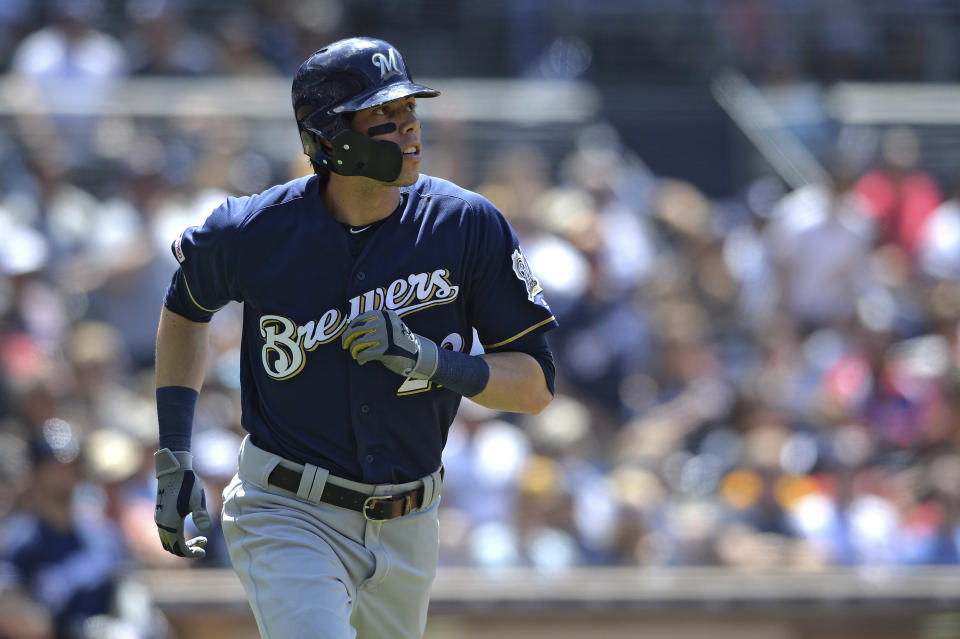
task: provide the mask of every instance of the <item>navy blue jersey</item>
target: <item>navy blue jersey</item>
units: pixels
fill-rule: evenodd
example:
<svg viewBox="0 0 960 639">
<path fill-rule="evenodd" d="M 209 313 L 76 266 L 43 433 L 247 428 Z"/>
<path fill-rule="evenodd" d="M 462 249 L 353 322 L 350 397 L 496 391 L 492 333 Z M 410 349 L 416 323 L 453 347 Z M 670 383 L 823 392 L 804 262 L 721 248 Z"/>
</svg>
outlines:
<svg viewBox="0 0 960 639">
<path fill-rule="evenodd" d="M 340 347 L 340 336 L 353 316 L 381 307 L 396 310 L 411 330 L 456 351 L 471 352 L 473 327 L 486 350 L 508 350 L 512 341 L 553 328 L 557 323 L 507 221 L 486 198 L 443 180 L 422 175 L 413 186 L 402 188 L 400 207 L 373 231 L 356 258 L 351 254 L 349 234 L 324 207 L 316 176 L 301 178 L 251 197 L 230 198 L 199 227 L 188 228 L 173 245 L 191 302 L 199 313 L 213 311 L 233 300 L 244 303 L 241 360 L 242 423 L 260 446 L 293 460 L 325 467 L 335 474 L 372 483 L 405 482 L 427 474 L 439 467 L 447 432 L 461 397 L 429 381 L 405 380 L 376 362 L 360 366 Z"/>
</svg>

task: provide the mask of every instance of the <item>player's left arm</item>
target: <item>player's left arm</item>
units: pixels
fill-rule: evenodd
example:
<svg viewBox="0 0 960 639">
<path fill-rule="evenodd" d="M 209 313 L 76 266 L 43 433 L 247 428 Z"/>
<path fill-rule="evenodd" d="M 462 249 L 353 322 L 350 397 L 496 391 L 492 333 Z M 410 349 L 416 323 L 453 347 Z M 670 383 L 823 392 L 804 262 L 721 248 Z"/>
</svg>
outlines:
<svg viewBox="0 0 960 639">
<path fill-rule="evenodd" d="M 377 360 L 390 370 L 409 379 L 428 380 L 495 410 L 536 414 L 543 410 L 553 398 L 554 368 L 551 352 L 543 334 L 558 324 L 544 297 L 542 288 L 521 251 L 517 237 L 502 214 L 487 200 L 473 193 L 468 213 L 463 218 L 467 230 L 457 227 L 466 239 L 463 273 L 469 273 L 470 296 L 466 304 L 466 316 L 484 342 L 486 353 L 477 356 L 441 348 L 430 339 L 413 333 L 393 310 L 376 310 L 361 314 L 353 319 L 341 337 L 342 345 L 359 364 Z"/>
<path fill-rule="evenodd" d="M 470 398 L 485 406 L 498 410 L 536 414 L 548 405 L 555 394 L 555 383 L 556 371 L 553 355 L 544 333 L 523 334 L 506 345 L 488 348 L 480 357 L 489 365 L 490 373 L 487 385 L 481 392 Z"/>
<path fill-rule="evenodd" d="M 522 342 L 530 352 L 502 351 L 475 356 L 438 347 L 434 341 L 412 332 L 393 310 L 376 310 L 357 315 L 341 337 L 342 347 L 361 365 L 377 360 L 394 373 L 410 379 L 430 380 L 490 408 L 509 412 L 539 413 L 551 400 L 553 362 L 543 336 Z"/>
<path fill-rule="evenodd" d="M 543 410 L 553 399 L 553 395 L 548 387 L 542 367 L 534 357 L 524 352 L 498 352 L 479 355 L 489 367 L 489 380 L 481 392 L 471 397 L 473 401 L 495 410 L 523 413 L 536 414 Z"/>
</svg>

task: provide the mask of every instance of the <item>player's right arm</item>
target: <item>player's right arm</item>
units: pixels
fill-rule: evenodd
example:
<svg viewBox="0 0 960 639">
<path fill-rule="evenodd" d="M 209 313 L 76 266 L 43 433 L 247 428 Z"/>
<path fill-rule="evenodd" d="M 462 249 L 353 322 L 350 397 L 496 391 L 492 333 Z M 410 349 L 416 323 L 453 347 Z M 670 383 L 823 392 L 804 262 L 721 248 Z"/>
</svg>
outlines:
<svg viewBox="0 0 960 639">
<path fill-rule="evenodd" d="M 163 306 L 158 328 L 155 366 L 157 407 L 159 427 L 159 449 L 155 455 L 156 475 L 158 480 L 155 520 L 163 548 L 174 555 L 202 559 L 207 538 L 200 536 L 187 541 L 184 536 L 184 520 L 188 514 L 193 514 L 194 523 L 202 532 L 209 528 L 210 520 L 206 508 L 204 491 L 192 468 L 192 456 L 190 450 L 190 438 L 195 407 L 206 369 L 209 339 L 209 322 L 190 320 Z"/>
<path fill-rule="evenodd" d="M 205 505 L 205 496 L 200 482 L 193 471 L 190 449 L 190 437 L 195 406 L 205 373 L 208 353 L 210 323 L 190 320 L 163 306 L 158 329 L 155 367 L 157 404 L 160 438 L 160 448 L 155 455 L 156 471 L 158 482 L 155 520 L 163 548 L 178 556 L 200 558 L 205 556 L 206 537 L 197 537 L 188 541 L 184 538 L 184 518 L 192 512 L 195 526 L 202 531 L 209 529 L 209 517 Z"/>
<path fill-rule="evenodd" d="M 230 200 L 208 218 L 203 226 L 189 228 L 173 243 L 172 250 L 180 265 L 172 280 L 165 297 L 158 329 L 155 367 L 157 408 L 159 431 L 159 449 L 155 455 L 156 475 L 158 480 L 155 522 L 164 549 L 178 556 L 203 558 L 206 539 L 201 536 L 187 541 L 184 536 L 184 519 L 192 512 L 194 524 L 202 532 L 210 527 L 202 485 L 192 469 L 191 438 L 195 408 L 207 366 L 210 320 L 214 312 L 232 299 L 239 299 L 236 264 L 235 227 L 231 222 Z"/>
<path fill-rule="evenodd" d="M 188 319 L 163 306 L 161 312 L 157 336 L 157 346 L 155 367 L 157 388 L 173 386 L 187 387 L 199 392 L 205 375 L 209 348 L 210 323 Z"/>
</svg>

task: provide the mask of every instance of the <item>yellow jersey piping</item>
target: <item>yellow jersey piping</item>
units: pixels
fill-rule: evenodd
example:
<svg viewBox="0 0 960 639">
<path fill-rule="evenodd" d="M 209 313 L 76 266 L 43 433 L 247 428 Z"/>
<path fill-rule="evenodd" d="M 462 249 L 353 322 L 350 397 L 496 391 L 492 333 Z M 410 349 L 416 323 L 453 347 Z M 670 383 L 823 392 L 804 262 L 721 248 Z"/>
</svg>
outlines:
<svg viewBox="0 0 960 639">
<path fill-rule="evenodd" d="M 507 339 L 497 343 L 488 345 L 483 345 L 484 349 L 496 348 L 515 340 L 540 327 L 552 321 L 555 321 L 555 316 L 551 316 L 551 317 L 538 323 L 515 335 Z"/>
</svg>

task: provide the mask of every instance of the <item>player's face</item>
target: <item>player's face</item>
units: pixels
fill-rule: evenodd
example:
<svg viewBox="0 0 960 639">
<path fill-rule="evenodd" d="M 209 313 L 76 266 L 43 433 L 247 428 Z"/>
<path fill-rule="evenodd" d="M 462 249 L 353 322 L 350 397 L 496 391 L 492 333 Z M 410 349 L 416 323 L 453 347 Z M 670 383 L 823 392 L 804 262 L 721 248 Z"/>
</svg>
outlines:
<svg viewBox="0 0 960 639">
<path fill-rule="evenodd" d="M 351 127 L 359 132 L 379 140 L 391 141 L 399 145 L 403 154 L 403 162 L 400 176 L 391 184 L 405 186 L 415 183 L 418 177 L 422 151 L 420 123 L 416 113 L 416 97 L 410 96 L 357 112 L 351 122 Z M 389 131 L 391 123 L 395 128 Z"/>
</svg>

